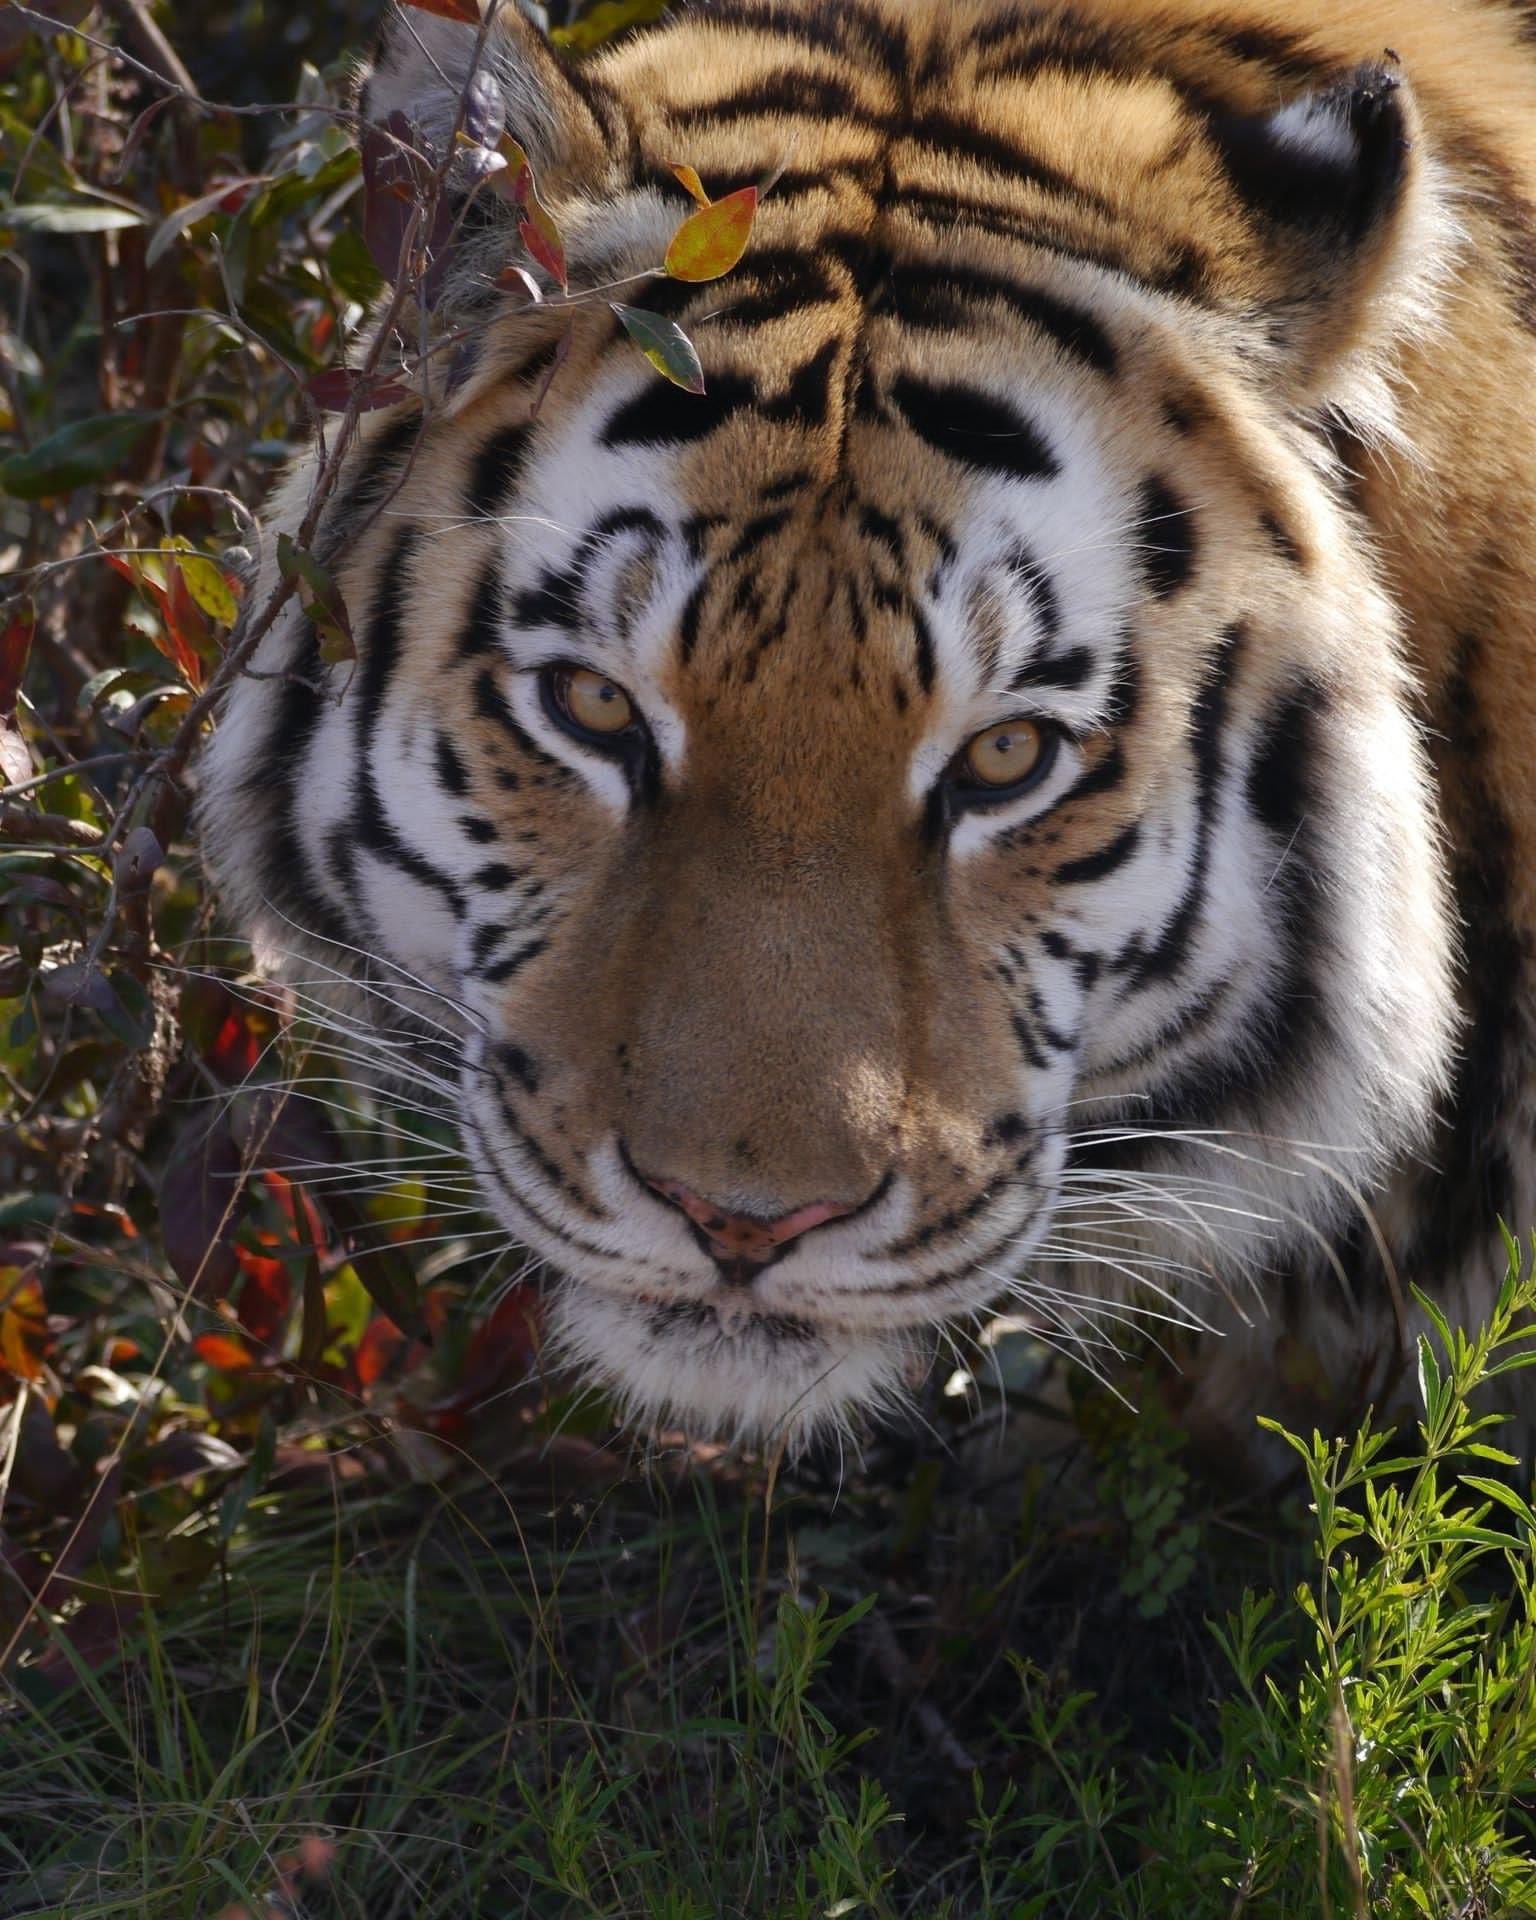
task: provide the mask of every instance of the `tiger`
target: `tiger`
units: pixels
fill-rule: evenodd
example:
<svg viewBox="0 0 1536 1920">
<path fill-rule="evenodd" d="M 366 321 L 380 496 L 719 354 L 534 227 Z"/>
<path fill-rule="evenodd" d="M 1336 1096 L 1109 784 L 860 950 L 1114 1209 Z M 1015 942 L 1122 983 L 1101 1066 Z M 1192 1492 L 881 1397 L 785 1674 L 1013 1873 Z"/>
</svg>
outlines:
<svg viewBox="0 0 1536 1920">
<path fill-rule="evenodd" d="M 543 1267 L 549 1345 L 640 1422 L 794 1449 L 901 1403 L 932 1359 L 1002 1317 L 1093 1362 L 1138 1326 L 1199 1329 L 1196 1398 L 1246 1418 L 1303 1391 L 1334 1406 L 1385 1381 L 1430 1296 L 1461 1319 L 1486 1311 L 1506 1266 L 1499 1226 L 1536 1221 L 1531 956 L 1536 894 L 1536 6 L 1498 0 L 697 0 L 578 64 L 560 58 L 518 7 L 394 7 L 355 93 L 360 118 L 448 153 L 473 84 L 491 87 L 569 254 L 568 296 L 523 250 L 515 205 L 466 181 L 427 320 L 439 353 L 407 396 L 364 415 L 313 537 L 353 616 L 356 659 L 327 659 L 315 621 L 291 600 L 226 698 L 199 774 L 202 846 L 228 914 L 266 952 L 310 952 L 387 984 L 365 1002 L 382 1031 L 420 1004 L 484 1207 Z M 656 273 L 690 201 L 683 166 L 705 199 L 762 190 L 740 264 L 709 284 Z M 704 391 L 665 380 L 633 347 L 614 302 L 642 307 L 694 343 Z M 322 455 L 303 454 L 274 502 L 272 527 L 300 528 Z M 269 554 L 251 603 L 280 581 Z"/>
</svg>

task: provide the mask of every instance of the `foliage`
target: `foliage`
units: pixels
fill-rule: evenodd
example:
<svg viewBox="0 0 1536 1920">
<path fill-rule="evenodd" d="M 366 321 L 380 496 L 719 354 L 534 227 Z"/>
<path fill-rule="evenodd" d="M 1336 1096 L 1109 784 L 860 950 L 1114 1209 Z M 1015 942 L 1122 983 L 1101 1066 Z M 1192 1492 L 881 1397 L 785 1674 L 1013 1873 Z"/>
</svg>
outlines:
<svg viewBox="0 0 1536 1920">
<path fill-rule="evenodd" d="M 190 768 L 221 691 L 290 596 L 307 608 L 330 660 L 353 654 L 349 609 L 310 543 L 336 461 L 369 408 L 431 402 L 453 370 L 407 316 L 432 303 L 466 186 L 501 200 L 521 244 L 500 289 L 518 307 L 604 302 L 660 375 L 695 389 L 704 377 L 685 335 L 629 288 L 581 294 L 527 155 L 477 96 L 450 154 L 428 153 L 408 125 L 359 139 L 341 66 L 295 68 L 296 50 L 357 46 L 371 23 L 352 0 L 296 11 L 240 0 L 152 15 L 130 0 L 0 10 L 0 964 L 0 1881 L 5 1911 L 83 1915 L 576 1913 L 594 1915 L 1496 1915 L 1533 1903 L 1532 1517 L 1467 1396 L 1520 1360 L 1534 1288 L 1513 1278 L 1490 1329 L 1469 1343 L 1442 1326 L 1424 1352 L 1422 1446 L 1373 1435 L 1296 1446 L 1319 1560 L 1296 1586 L 1307 1526 L 1294 1496 L 1254 1512 L 1215 1493 L 1153 1390 L 1134 1424 L 1020 1343 L 994 1383 L 959 1380 L 926 1404 L 940 1447 L 881 1433 L 854 1467 L 811 1460 L 790 1475 L 662 1442 L 642 1468 L 615 1444 L 604 1410 L 541 1376 L 538 1298 L 521 1256 L 481 1222 L 441 1105 L 349 1077 L 366 1037 L 325 1005 L 322 980 L 271 987 L 220 932 L 189 841 Z M 767 182 L 711 199 L 677 155 L 678 233 L 654 271 L 701 283 L 736 265 Z M 295 436 L 327 446 L 310 518 L 273 547 L 275 591 L 257 605 L 252 562 L 272 538 L 260 505 Z M 655 0 L 606 0 L 555 29 L 574 51 L 661 10 Z M 992 1452 L 1005 1414 L 1024 1432 Z"/>
</svg>

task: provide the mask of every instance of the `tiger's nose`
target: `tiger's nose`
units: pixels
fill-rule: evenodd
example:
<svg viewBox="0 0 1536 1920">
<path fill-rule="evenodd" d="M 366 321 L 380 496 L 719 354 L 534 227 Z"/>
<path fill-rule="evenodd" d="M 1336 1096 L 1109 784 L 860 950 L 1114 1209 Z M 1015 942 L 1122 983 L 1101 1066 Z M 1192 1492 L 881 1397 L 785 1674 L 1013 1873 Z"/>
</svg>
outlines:
<svg viewBox="0 0 1536 1920">
<path fill-rule="evenodd" d="M 757 1269 L 774 1259 L 788 1244 L 820 1226 L 858 1211 L 858 1203 L 814 1202 L 770 1220 L 742 1212 L 730 1212 L 698 1194 L 681 1181 L 644 1176 L 651 1189 L 680 1209 L 693 1224 L 727 1280 L 735 1284 L 750 1283 Z"/>
</svg>

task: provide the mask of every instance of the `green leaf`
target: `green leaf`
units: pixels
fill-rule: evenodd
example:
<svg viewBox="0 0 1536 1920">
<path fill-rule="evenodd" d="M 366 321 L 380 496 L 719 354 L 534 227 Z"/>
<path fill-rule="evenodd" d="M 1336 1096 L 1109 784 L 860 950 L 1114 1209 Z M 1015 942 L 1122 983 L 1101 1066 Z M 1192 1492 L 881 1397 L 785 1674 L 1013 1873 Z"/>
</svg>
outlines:
<svg viewBox="0 0 1536 1920">
<path fill-rule="evenodd" d="M 369 305 L 383 290 L 385 282 L 374 263 L 361 233 L 356 227 L 350 225 L 341 229 L 326 254 L 324 263 L 336 287 L 350 299 L 361 305 Z"/>
<path fill-rule="evenodd" d="M 109 478 L 157 424 L 161 416 L 155 412 L 127 411 L 95 416 L 77 422 L 48 437 L 36 447 L 0 463 L 0 489 L 18 499 L 40 500 Z"/>
<path fill-rule="evenodd" d="M 327 664 L 339 664 L 356 660 L 357 652 L 349 615 L 339 587 L 333 577 L 312 554 L 299 548 L 289 534 L 279 534 L 278 551 L 279 570 L 284 578 L 296 580 L 301 604 L 313 623 L 319 640 L 321 660 Z"/>
<path fill-rule="evenodd" d="M 1489 1478 L 1464 1473 L 1461 1478 L 1463 1484 L 1476 1489 L 1514 1513 L 1526 1525 L 1536 1531 L 1536 1512 L 1513 1488 L 1502 1482 Z"/>
<path fill-rule="evenodd" d="M 147 224 L 147 216 L 140 211 L 109 203 L 59 203 L 48 202 L 17 205 L 0 210 L 0 227 L 27 232 L 62 234 L 99 233 L 141 227 Z"/>
<path fill-rule="evenodd" d="M 113 666 L 96 673 L 82 687 L 76 701 L 76 712 L 82 716 L 89 716 L 113 693 L 121 692 L 133 696 L 168 685 L 163 673 L 143 668 Z"/>
<path fill-rule="evenodd" d="M 656 369 L 674 384 L 694 394 L 702 394 L 706 389 L 701 363 L 691 341 L 676 323 L 643 309 L 610 303 L 626 332 Z"/>
<path fill-rule="evenodd" d="M 145 252 L 145 266 L 153 266 L 185 234 L 202 219 L 225 209 L 226 203 L 254 187 L 267 184 L 268 176 L 246 176 L 229 181 L 176 209 L 163 220 L 152 235 Z M 238 206 L 227 210 L 237 212 Z"/>
</svg>

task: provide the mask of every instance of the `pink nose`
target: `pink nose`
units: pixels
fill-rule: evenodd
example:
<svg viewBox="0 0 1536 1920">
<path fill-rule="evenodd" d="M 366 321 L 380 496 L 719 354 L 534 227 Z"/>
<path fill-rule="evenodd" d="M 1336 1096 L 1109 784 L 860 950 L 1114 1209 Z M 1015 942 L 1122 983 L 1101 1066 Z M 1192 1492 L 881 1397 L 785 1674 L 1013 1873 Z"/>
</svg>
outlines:
<svg viewBox="0 0 1536 1920">
<path fill-rule="evenodd" d="M 769 1222 L 746 1214 L 730 1214 L 691 1190 L 682 1182 L 668 1179 L 647 1178 L 652 1189 L 681 1209 L 705 1236 L 715 1257 L 723 1262 L 745 1261 L 761 1265 L 779 1248 L 819 1226 L 856 1211 L 856 1206 L 826 1202 L 808 1204 Z"/>
</svg>

